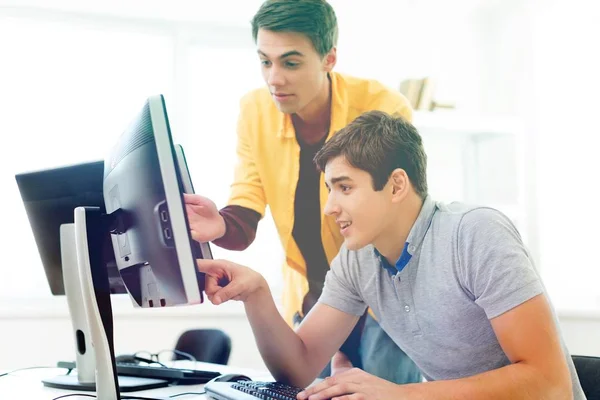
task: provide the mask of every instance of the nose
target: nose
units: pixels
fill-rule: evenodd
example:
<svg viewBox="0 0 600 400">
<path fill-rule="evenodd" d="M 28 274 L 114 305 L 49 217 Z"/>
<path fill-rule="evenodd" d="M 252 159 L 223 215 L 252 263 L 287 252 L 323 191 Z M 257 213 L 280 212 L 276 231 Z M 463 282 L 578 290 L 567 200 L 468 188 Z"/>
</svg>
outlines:
<svg viewBox="0 0 600 400">
<path fill-rule="evenodd" d="M 268 71 L 267 82 L 268 85 L 274 87 L 279 87 L 283 86 L 284 82 L 284 77 L 283 72 L 278 66 L 274 65 L 271 66 Z"/>
<path fill-rule="evenodd" d="M 337 214 L 339 214 L 340 210 L 339 206 L 335 201 L 335 197 L 331 192 L 328 196 L 328 198 L 324 208 L 324 211 L 325 215 L 329 216 L 333 216 Z"/>
</svg>

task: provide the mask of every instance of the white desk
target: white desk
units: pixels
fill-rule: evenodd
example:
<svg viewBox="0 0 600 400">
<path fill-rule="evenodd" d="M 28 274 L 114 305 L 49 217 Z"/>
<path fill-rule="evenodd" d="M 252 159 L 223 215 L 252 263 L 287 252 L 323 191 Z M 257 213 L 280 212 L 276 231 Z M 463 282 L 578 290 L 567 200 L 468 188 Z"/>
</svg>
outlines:
<svg viewBox="0 0 600 400">
<path fill-rule="evenodd" d="M 0 399 L 51 400 L 62 395 L 79 393 L 96 395 L 94 392 L 79 392 L 50 388 L 43 386 L 41 379 L 64 373 L 65 369 L 33 369 L 16 372 L 0 378 Z M 143 391 L 122 393 L 123 396 L 132 395 L 159 399 L 163 398 L 167 399 L 173 395 L 186 392 L 204 392 L 203 385 L 182 385 Z M 254 380 L 269 381 L 273 379 L 267 371 L 261 371 L 199 362 L 195 364 L 197 369 L 217 371 L 224 373 L 237 373 L 246 375 Z M 173 398 L 176 400 L 188 400 L 207 399 L 206 395 L 186 395 Z M 89 400 L 93 398 L 84 396 L 70 396 L 64 400 Z M 190 368 L 191 362 L 185 361 L 177 361 L 177 367 Z"/>
</svg>

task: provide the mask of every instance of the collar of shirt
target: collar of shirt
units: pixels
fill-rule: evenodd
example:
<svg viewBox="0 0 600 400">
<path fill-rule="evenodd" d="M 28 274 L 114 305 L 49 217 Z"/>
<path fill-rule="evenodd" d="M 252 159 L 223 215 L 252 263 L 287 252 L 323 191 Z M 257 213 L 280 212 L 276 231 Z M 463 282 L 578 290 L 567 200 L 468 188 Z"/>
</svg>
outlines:
<svg viewBox="0 0 600 400">
<path fill-rule="evenodd" d="M 348 112 L 348 94 L 346 84 L 341 75 L 334 72 L 329 72 L 329 79 L 331 83 L 331 117 L 330 128 L 327 136 L 328 140 L 332 134 L 336 132 L 345 126 Z M 286 139 L 291 138 L 295 138 L 295 132 L 290 114 L 281 113 L 279 128 L 277 132 L 277 137 Z"/>
<path fill-rule="evenodd" d="M 412 257 L 420 247 L 433 219 L 437 206 L 431 197 L 432 196 L 427 196 L 423 203 L 422 207 L 417 219 L 413 225 L 410 231 L 402 252 L 394 267 L 374 248 L 375 253 L 381 264 L 390 274 L 394 275 L 404 269 Z"/>
</svg>

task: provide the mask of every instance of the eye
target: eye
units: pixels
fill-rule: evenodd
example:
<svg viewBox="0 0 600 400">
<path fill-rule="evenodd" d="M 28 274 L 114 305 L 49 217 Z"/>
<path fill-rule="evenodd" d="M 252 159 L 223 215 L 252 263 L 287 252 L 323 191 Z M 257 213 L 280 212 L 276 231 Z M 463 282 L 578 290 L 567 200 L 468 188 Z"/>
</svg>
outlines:
<svg viewBox="0 0 600 400">
<path fill-rule="evenodd" d="M 343 193 L 346 193 L 350 191 L 351 187 L 346 185 L 340 185 L 340 188 Z"/>
<path fill-rule="evenodd" d="M 261 64 L 266 67 L 270 66 L 271 64 L 272 63 L 268 60 L 261 60 Z"/>
<path fill-rule="evenodd" d="M 300 64 L 298 62 L 292 61 L 286 61 L 285 64 L 286 67 L 289 68 L 295 68 L 299 66 Z"/>
</svg>

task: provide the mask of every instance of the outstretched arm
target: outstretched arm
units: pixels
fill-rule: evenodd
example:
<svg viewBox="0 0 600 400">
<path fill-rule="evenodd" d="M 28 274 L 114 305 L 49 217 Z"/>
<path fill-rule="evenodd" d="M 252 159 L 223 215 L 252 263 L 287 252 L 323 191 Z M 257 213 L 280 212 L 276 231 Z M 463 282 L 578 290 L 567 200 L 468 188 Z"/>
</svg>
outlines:
<svg viewBox="0 0 600 400">
<path fill-rule="evenodd" d="M 217 305 L 230 300 L 243 301 L 259 350 L 268 368 L 276 380 L 289 383 L 295 386 L 304 387 L 310 384 L 322 370 L 347 337 L 358 320 L 357 316 L 345 313 L 327 305 L 318 303 L 305 318 L 296 332 L 285 322 L 276 307 L 265 279 L 254 270 L 225 260 L 197 260 L 200 271 L 206 273 L 206 286 L 205 291 L 210 301 Z"/>
</svg>

